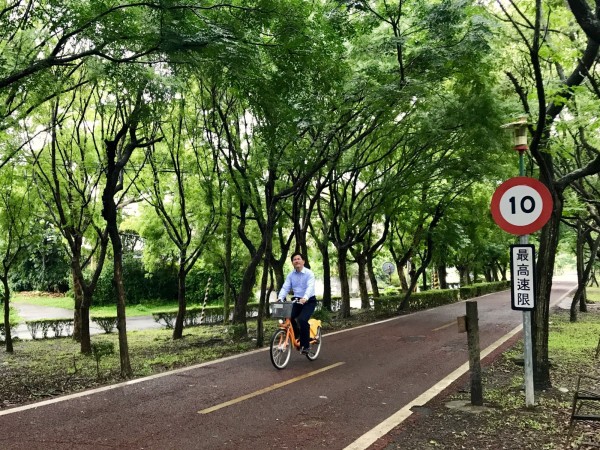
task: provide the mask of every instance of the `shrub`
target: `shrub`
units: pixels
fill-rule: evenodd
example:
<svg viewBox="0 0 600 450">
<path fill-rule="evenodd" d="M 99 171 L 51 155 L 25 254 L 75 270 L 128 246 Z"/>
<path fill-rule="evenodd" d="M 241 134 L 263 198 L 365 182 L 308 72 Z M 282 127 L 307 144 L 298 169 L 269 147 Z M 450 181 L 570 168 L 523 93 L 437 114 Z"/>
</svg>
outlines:
<svg viewBox="0 0 600 450">
<path fill-rule="evenodd" d="M 186 315 L 184 323 L 186 327 L 198 325 L 205 325 L 222 323 L 224 321 L 223 308 L 222 304 L 215 306 L 206 306 L 204 309 L 204 317 L 201 322 L 202 307 L 198 306 L 190 307 L 186 308 Z M 169 329 L 173 329 L 178 311 L 178 309 L 174 308 L 152 313 L 155 322 L 162 324 Z M 247 318 L 256 317 L 258 313 L 258 302 L 253 302 L 247 304 Z"/>
<path fill-rule="evenodd" d="M 115 316 L 97 316 L 90 319 L 99 326 L 107 334 L 111 333 L 117 325 L 118 318 Z"/>
<path fill-rule="evenodd" d="M 127 304 L 143 304 L 147 299 L 173 301 L 177 299 L 177 274 L 175 268 L 169 265 L 151 272 L 146 272 L 141 259 L 135 258 L 128 254 L 123 260 L 123 273 L 125 293 L 127 300 Z M 105 264 L 94 294 L 94 305 L 108 305 L 116 303 L 116 293 L 113 284 L 114 263 L 110 259 Z"/>
<path fill-rule="evenodd" d="M 460 298 L 464 300 L 495 292 L 506 289 L 510 286 L 510 281 L 498 281 L 500 282 L 495 282 L 479 283 L 471 285 L 459 287 Z"/>
<path fill-rule="evenodd" d="M 35 290 L 49 292 L 65 292 L 69 289 L 70 271 L 70 265 L 68 257 L 62 245 L 60 236 L 50 228 L 42 231 L 38 230 L 42 235 L 35 245 L 29 249 L 25 257 L 11 271 L 9 282 L 14 291 L 24 291 Z"/>
<path fill-rule="evenodd" d="M 14 318 L 10 316 L 10 329 L 11 335 L 13 338 L 15 333 L 18 325 L 18 321 Z M 0 342 L 4 342 L 5 338 L 5 325 L 3 319 L 0 319 Z"/>
<path fill-rule="evenodd" d="M 463 287 L 459 289 L 432 290 L 421 292 L 411 294 L 409 301 L 408 310 L 412 311 L 426 309 L 448 304 L 502 290 L 506 289 L 509 285 L 509 281 L 500 281 L 502 282 L 480 283 Z M 393 313 L 401 303 L 404 297 L 404 293 L 399 295 L 374 298 L 375 311 L 380 312 Z"/>
<path fill-rule="evenodd" d="M 97 378 L 100 379 L 100 363 L 101 359 L 105 356 L 109 356 L 114 354 L 114 349 L 115 347 L 113 341 L 99 340 L 91 343 L 92 354 L 96 362 L 97 374 Z"/>
<path fill-rule="evenodd" d="M 69 318 L 55 318 L 51 319 L 44 319 L 32 321 L 26 321 L 26 325 L 33 339 L 38 339 L 38 333 L 41 333 L 41 338 L 46 339 L 50 330 L 54 332 L 54 337 L 67 336 L 71 336 L 73 328 L 73 319 Z"/>
<path fill-rule="evenodd" d="M 422 310 L 456 302 L 459 300 L 458 290 L 452 289 L 446 289 L 444 290 L 433 290 L 415 293 L 411 297 L 409 306 L 410 310 Z"/>
<path fill-rule="evenodd" d="M 316 309 L 312 316 L 312 318 L 319 320 L 320 320 L 324 323 L 322 324 L 331 323 L 331 314 L 330 312 L 323 308 L 319 307 L 320 308 Z"/>
</svg>

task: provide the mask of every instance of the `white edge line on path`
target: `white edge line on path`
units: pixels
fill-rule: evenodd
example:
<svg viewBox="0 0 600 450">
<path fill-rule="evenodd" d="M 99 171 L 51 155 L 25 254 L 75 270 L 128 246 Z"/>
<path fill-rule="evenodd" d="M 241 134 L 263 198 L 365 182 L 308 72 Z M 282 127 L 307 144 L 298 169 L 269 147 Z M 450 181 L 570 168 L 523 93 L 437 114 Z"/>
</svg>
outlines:
<svg viewBox="0 0 600 450">
<path fill-rule="evenodd" d="M 412 413 L 411 408 L 415 406 L 421 406 L 425 404 L 436 396 L 461 376 L 468 371 L 469 363 L 466 362 L 454 371 L 392 415 L 374 428 L 365 433 L 343 450 L 365 450 L 409 417 Z M 482 360 L 508 340 L 522 330 L 523 325 L 521 324 L 489 346 L 479 354 Z M 572 288 L 551 304 L 557 304 L 570 294 L 576 288 Z"/>
<path fill-rule="evenodd" d="M 55 398 L 31 404 L 13 408 L 4 411 L 0 410 L 0 416 L 6 415 L 53 404 L 77 398 L 90 396 L 99 393 L 156 379 L 188 371 L 241 357 L 259 352 L 266 351 L 268 347 L 263 348 L 226 357 L 215 360 L 165 372 L 141 378 L 131 380 L 120 383 L 84 391 Z"/>
<path fill-rule="evenodd" d="M 467 372 L 469 366 L 469 362 L 466 362 L 432 387 L 417 397 L 387 419 L 360 437 L 344 449 L 347 450 L 362 450 L 366 449 L 380 438 L 384 436 L 410 416 L 412 413 L 411 408 L 415 406 L 422 406 L 435 397 L 462 375 Z M 481 352 L 481 359 L 482 359 L 516 334 L 521 331 L 523 325 L 521 324 Z"/>
</svg>

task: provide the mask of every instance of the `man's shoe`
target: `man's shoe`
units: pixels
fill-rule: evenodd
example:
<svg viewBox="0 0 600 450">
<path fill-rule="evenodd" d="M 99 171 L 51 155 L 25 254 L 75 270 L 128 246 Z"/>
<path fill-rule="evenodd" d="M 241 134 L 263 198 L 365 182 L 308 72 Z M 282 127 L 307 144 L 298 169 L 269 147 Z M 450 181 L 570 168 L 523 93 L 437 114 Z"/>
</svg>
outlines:
<svg viewBox="0 0 600 450">
<path fill-rule="evenodd" d="M 301 350 L 301 354 L 305 355 L 309 354 L 309 349 L 307 348 L 302 348 Z"/>
</svg>

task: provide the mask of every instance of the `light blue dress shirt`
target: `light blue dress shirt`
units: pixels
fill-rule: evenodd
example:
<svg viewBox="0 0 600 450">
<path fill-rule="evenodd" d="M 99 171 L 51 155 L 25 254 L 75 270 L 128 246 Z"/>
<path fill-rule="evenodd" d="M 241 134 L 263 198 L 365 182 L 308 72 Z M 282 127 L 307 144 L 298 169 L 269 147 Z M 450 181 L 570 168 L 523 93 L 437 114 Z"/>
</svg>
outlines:
<svg viewBox="0 0 600 450">
<path fill-rule="evenodd" d="M 278 295 L 278 299 L 284 299 L 292 289 L 294 297 L 304 298 L 308 299 L 315 295 L 315 277 L 313 272 L 309 268 L 304 267 L 301 272 L 294 270 L 289 273 Z"/>
</svg>

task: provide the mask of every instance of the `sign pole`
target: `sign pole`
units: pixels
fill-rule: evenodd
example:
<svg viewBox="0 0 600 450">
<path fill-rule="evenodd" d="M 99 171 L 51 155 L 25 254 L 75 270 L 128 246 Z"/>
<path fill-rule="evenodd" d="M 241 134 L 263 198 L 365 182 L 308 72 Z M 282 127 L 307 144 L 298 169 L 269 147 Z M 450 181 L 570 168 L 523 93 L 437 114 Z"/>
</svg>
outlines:
<svg viewBox="0 0 600 450">
<path fill-rule="evenodd" d="M 531 310 L 523 310 L 523 317 L 524 341 L 524 379 L 526 402 L 526 407 L 530 408 L 535 405 L 535 396 L 533 378 L 533 356 L 532 331 Z M 519 175 L 524 177 L 524 152 L 522 149 L 519 153 Z M 520 245 L 527 245 L 529 235 L 528 234 L 520 236 Z"/>
<path fill-rule="evenodd" d="M 514 130 L 514 150 L 519 151 L 519 175 L 504 182 L 497 188 L 492 197 L 491 208 L 492 216 L 497 225 L 503 230 L 519 237 L 519 244 L 510 246 L 511 262 L 511 306 L 513 310 L 523 310 L 524 356 L 524 385 L 527 408 L 535 406 L 534 389 L 532 314 L 536 300 L 535 247 L 528 243 L 530 234 L 540 230 L 548 221 L 552 213 L 553 205 L 552 196 L 547 187 L 537 179 L 524 176 L 524 152 L 528 149 L 527 140 L 527 117 L 521 117 L 518 121 L 502 126 Z"/>
</svg>

